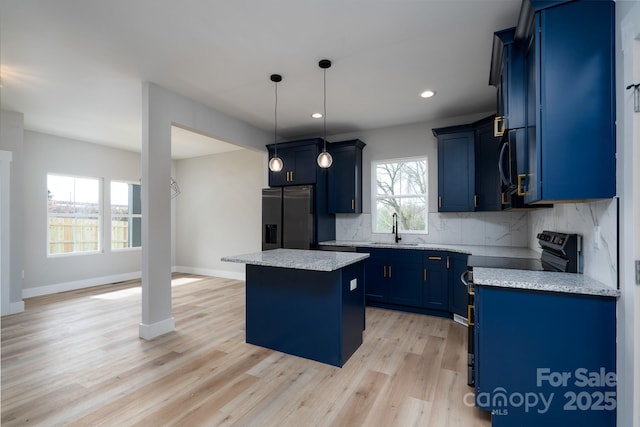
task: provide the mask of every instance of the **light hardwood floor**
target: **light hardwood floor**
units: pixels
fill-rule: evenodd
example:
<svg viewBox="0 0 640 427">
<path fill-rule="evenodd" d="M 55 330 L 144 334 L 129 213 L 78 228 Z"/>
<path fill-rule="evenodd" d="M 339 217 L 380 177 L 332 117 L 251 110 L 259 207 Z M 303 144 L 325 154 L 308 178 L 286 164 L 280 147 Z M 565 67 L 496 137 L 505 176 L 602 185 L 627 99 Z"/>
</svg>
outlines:
<svg viewBox="0 0 640 427">
<path fill-rule="evenodd" d="M 466 385 L 466 328 L 447 319 L 367 307 L 367 326 L 363 344 L 342 369 L 247 344 L 244 340 L 244 283 L 240 281 L 189 275 L 175 275 L 173 282 L 173 303 L 176 331 L 151 341 L 138 339 L 138 323 L 140 319 L 140 282 L 135 281 L 28 299 L 25 313 L 2 317 L 1 358 L 1 426 L 43 425 L 166 426 L 385 426 L 490 426 L 490 420 L 487 414 L 465 404 L 465 395 L 473 390 Z"/>
</svg>

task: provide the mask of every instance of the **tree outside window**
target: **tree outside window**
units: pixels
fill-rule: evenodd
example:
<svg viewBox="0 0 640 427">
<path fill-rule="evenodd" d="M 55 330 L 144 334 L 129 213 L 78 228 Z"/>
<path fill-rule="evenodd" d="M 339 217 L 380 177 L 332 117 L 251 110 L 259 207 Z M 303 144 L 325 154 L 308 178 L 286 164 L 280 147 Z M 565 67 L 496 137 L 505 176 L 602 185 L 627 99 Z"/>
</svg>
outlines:
<svg viewBox="0 0 640 427">
<path fill-rule="evenodd" d="M 428 193 L 427 158 L 411 158 L 413 159 L 390 160 L 373 162 L 372 169 L 375 181 L 375 195 L 372 199 L 374 204 L 372 211 L 374 215 L 374 232 L 392 232 L 392 214 L 397 212 L 400 231 L 422 233 L 427 233 Z"/>
</svg>

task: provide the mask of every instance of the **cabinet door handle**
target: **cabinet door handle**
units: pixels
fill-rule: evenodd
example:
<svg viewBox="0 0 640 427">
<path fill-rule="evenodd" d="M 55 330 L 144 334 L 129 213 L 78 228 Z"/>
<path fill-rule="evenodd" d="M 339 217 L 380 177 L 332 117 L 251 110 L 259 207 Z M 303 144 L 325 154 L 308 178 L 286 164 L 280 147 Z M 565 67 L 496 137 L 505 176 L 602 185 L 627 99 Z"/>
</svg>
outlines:
<svg viewBox="0 0 640 427">
<path fill-rule="evenodd" d="M 446 261 L 446 268 L 449 269 L 450 269 L 450 256 L 447 256 Z"/>
<path fill-rule="evenodd" d="M 518 174 L 517 185 L 517 195 L 519 196 L 523 196 L 525 195 L 524 186 L 524 181 L 526 177 L 526 174 Z"/>
<path fill-rule="evenodd" d="M 428 259 L 434 261 L 441 261 L 442 259 L 442 257 L 440 256 L 429 256 Z"/>
<path fill-rule="evenodd" d="M 383 266 L 383 277 L 386 278 L 387 276 L 387 267 L 385 266 Z"/>
<path fill-rule="evenodd" d="M 442 197 L 440 196 L 438 196 L 438 207 L 439 209 L 442 208 Z"/>
<path fill-rule="evenodd" d="M 293 183 L 294 179 L 294 171 L 289 172 L 291 173 L 291 180 Z"/>
<path fill-rule="evenodd" d="M 474 195 L 474 208 L 478 208 L 478 196 L 476 195 Z"/>
<path fill-rule="evenodd" d="M 505 129 L 506 121 L 504 116 L 496 116 L 494 119 L 494 137 L 500 137 L 504 135 Z"/>
<path fill-rule="evenodd" d="M 353 198 L 351 201 L 351 209 L 354 210 L 355 210 L 355 201 Z"/>
<path fill-rule="evenodd" d="M 392 278 L 392 268 L 390 265 L 388 269 L 389 274 L 389 278 Z"/>
<path fill-rule="evenodd" d="M 423 280 L 426 281 L 427 279 L 427 269 L 425 269 L 427 268 L 423 269 Z"/>
</svg>

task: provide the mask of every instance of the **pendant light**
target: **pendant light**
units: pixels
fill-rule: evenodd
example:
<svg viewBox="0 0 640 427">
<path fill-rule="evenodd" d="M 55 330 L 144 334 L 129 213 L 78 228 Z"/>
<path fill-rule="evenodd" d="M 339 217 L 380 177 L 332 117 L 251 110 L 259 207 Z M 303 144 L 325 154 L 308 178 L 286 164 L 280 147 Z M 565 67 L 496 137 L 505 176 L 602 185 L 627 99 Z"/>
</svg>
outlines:
<svg viewBox="0 0 640 427">
<path fill-rule="evenodd" d="M 283 168 L 283 163 L 282 159 L 278 157 L 277 152 L 277 86 L 278 82 L 282 81 L 282 76 L 278 74 L 272 74 L 270 77 L 271 81 L 275 83 L 275 97 L 274 120 L 274 157 L 270 159 L 268 166 L 272 172 L 280 172 Z"/>
<path fill-rule="evenodd" d="M 331 61 L 327 59 L 322 59 L 324 60 L 319 61 L 319 66 L 324 72 L 323 78 L 324 88 L 324 105 L 323 109 L 324 127 L 324 142 L 323 151 L 318 155 L 317 162 L 320 168 L 329 168 L 332 163 L 332 156 L 326 150 L 326 90 L 326 70 L 331 67 Z"/>
</svg>

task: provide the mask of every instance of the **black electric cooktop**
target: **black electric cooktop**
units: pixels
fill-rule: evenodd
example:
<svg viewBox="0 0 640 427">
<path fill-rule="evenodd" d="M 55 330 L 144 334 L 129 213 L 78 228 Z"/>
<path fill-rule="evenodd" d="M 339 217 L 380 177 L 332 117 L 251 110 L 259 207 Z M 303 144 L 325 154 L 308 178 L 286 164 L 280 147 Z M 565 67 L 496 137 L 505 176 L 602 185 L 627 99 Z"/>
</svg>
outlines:
<svg viewBox="0 0 640 427">
<path fill-rule="evenodd" d="M 478 256 L 470 255 L 468 258 L 468 266 L 471 267 L 497 268 L 510 269 L 530 270 L 537 271 L 543 271 L 543 268 L 540 259 L 532 258 L 511 258 L 487 256 Z"/>
</svg>

